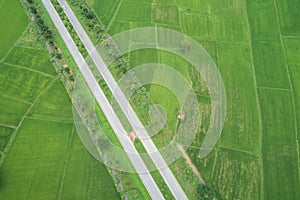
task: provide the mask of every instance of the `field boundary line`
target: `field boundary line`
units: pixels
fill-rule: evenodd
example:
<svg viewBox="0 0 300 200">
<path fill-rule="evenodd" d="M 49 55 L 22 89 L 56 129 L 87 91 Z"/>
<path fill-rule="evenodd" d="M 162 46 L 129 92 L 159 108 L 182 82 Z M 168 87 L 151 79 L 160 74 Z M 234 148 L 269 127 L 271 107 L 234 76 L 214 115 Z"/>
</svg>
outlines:
<svg viewBox="0 0 300 200">
<path fill-rule="evenodd" d="M 73 127 L 71 132 L 70 141 L 68 143 L 66 159 L 65 160 L 63 171 L 60 187 L 59 189 L 58 200 L 61 200 L 61 195 L 64 187 L 64 183 L 67 169 L 67 167 L 69 163 L 70 153 L 74 138 L 75 133 L 74 126 Z"/>
<path fill-rule="evenodd" d="M 285 66 L 288 78 L 291 91 L 291 93 L 293 109 L 295 132 L 295 136 L 296 144 L 297 150 L 296 148 L 298 163 L 298 180 L 300 184 L 300 159 L 299 148 L 298 137 L 297 116 L 295 98 L 291 77 L 291 74 L 287 60 L 286 50 L 285 47 L 282 37 L 280 21 L 277 4 L 276 0 L 274 0 L 274 7 L 276 15 L 277 23 L 277 27 L 280 38 L 281 46 L 283 53 L 285 64 Z"/>
<path fill-rule="evenodd" d="M 236 148 L 229 147 L 227 146 L 219 145 L 219 148 L 230 150 L 242 153 L 249 154 L 249 155 L 258 156 L 258 154 L 254 152 L 249 151 Z"/>
<path fill-rule="evenodd" d="M 10 128 L 14 129 L 18 127 L 16 126 L 5 124 L 1 124 L 0 122 L 0 126 L 3 127 Z"/>
<path fill-rule="evenodd" d="M 240 42 L 234 42 L 230 41 L 220 40 L 216 39 L 215 41 L 218 43 L 219 43 L 223 44 L 221 43 L 226 44 L 240 45 L 249 47 L 249 44 Z M 207 41 L 209 41 L 208 39 Z"/>
<path fill-rule="evenodd" d="M 34 102 L 30 102 L 23 100 L 22 100 L 9 96 L 5 95 L 0 93 L 0 96 L 10 99 L 23 103 L 27 104 L 31 104 Z"/>
<path fill-rule="evenodd" d="M 35 120 L 44 121 L 50 122 L 61 123 L 69 124 L 73 124 L 73 121 L 65 121 L 55 120 L 51 119 L 41 118 L 30 116 L 26 116 L 26 118 Z"/>
<path fill-rule="evenodd" d="M 24 69 L 32 72 L 38 73 L 42 75 L 54 78 L 57 77 L 40 71 L 36 70 L 26 67 L 18 65 L 16 65 L 8 63 L 4 62 L 6 63 L 3 63 L 3 64 L 18 68 Z"/>
<path fill-rule="evenodd" d="M 300 34 L 299 36 L 295 35 L 294 36 L 292 35 L 282 35 L 281 33 L 281 37 L 286 38 L 299 39 L 300 39 Z"/>
<path fill-rule="evenodd" d="M 119 13 L 119 11 L 123 3 L 123 0 L 119 0 L 121 1 L 119 2 L 117 7 L 111 19 L 105 29 L 105 32 L 108 32 L 109 30 L 116 18 L 118 13 Z"/>
<path fill-rule="evenodd" d="M 27 49 L 39 51 L 47 53 L 47 55 L 49 55 L 48 51 L 44 49 L 36 47 L 34 47 L 26 46 L 21 44 L 17 44 L 16 47 Z"/>
<path fill-rule="evenodd" d="M 255 68 L 253 51 L 252 40 L 251 28 L 250 27 L 248 12 L 247 7 L 247 2 L 248 1 L 244 0 L 245 9 L 246 19 L 246 24 L 248 29 L 249 43 L 250 49 L 251 65 L 253 81 L 254 85 L 254 89 L 256 100 L 256 106 L 258 118 L 259 134 L 259 145 L 258 154 L 260 165 L 261 176 L 261 180 L 260 191 L 261 189 L 260 198 L 263 199 L 264 199 L 264 176 L 263 165 L 262 152 L 263 134 L 263 130 L 262 115 L 259 98 L 258 91 L 256 73 Z"/>
<path fill-rule="evenodd" d="M 258 89 L 271 90 L 282 91 L 291 92 L 291 89 L 281 88 L 266 87 L 264 86 L 258 86 Z"/>
<path fill-rule="evenodd" d="M 11 47 L 0 61 L 0 62 L 2 65 L 4 61 L 15 47 L 17 46 L 17 42 L 18 42 L 17 40 L 16 43 Z"/>
<path fill-rule="evenodd" d="M 182 153 L 182 157 L 184 158 L 186 163 L 190 168 L 194 174 L 195 175 L 197 176 L 202 184 L 205 185 L 205 182 L 198 169 L 194 164 L 189 156 L 185 150 L 182 145 L 178 144 L 177 147 L 178 150 Z"/>
<path fill-rule="evenodd" d="M 34 106 L 37 101 L 43 94 L 51 88 L 54 83 L 56 79 L 53 79 L 50 84 L 42 91 L 40 93 L 36 98 L 34 101 L 27 110 L 23 117 L 21 119 L 17 127 L 13 133 L 12 134 L 3 152 L 3 154 L 0 160 L 0 169 L 5 160 L 11 147 L 12 146 L 17 134 L 19 129 L 23 123 L 24 120 Z"/>
</svg>

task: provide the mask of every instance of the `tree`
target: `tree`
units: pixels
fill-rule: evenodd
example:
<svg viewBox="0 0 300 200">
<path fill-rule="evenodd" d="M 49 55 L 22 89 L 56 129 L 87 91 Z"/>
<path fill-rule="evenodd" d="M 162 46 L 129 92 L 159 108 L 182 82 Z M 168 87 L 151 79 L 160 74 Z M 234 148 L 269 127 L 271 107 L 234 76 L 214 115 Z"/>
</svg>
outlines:
<svg viewBox="0 0 300 200">
<path fill-rule="evenodd" d="M 196 191 L 198 194 L 197 199 L 202 200 L 213 200 L 215 198 L 215 194 L 213 190 L 207 185 L 205 185 L 201 184 L 200 186 L 199 184 L 196 190 Z"/>
<path fill-rule="evenodd" d="M 31 13 L 36 14 L 37 14 L 37 11 L 35 7 L 34 6 L 30 6 L 29 8 Z"/>
<path fill-rule="evenodd" d="M 56 53 L 55 55 L 57 59 L 60 59 L 58 60 L 62 59 L 62 55 L 60 53 Z M 66 72 L 66 67 L 65 70 Z M 69 68 L 68 69 L 69 71 Z"/>
<path fill-rule="evenodd" d="M 52 31 L 51 31 L 48 29 L 44 31 L 44 35 L 47 40 L 54 38 L 53 37 Z"/>
</svg>

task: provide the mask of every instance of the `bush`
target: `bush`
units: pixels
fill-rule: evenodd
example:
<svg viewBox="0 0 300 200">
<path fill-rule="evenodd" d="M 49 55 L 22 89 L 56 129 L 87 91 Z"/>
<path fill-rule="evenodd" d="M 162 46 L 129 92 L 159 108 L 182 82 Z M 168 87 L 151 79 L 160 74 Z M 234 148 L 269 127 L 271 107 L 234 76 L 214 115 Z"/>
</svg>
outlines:
<svg viewBox="0 0 300 200">
<path fill-rule="evenodd" d="M 196 190 L 197 194 L 198 194 L 197 199 L 202 200 L 211 200 L 215 199 L 215 194 L 213 190 L 207 185 L 201 185 L 203 184 L 199 185 L 198 186 Z"/>
</svg>

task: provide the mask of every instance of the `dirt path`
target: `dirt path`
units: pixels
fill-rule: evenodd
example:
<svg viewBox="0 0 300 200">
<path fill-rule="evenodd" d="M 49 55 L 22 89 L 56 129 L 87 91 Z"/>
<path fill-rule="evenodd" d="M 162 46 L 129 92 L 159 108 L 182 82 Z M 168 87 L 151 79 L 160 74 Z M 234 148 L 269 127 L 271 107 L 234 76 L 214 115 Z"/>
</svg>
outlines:
<svg viewBox="0 0 300 200">
<path fill-rule="evenodd" d="M 177 147 L 179 150 L 180 151 L 184 154 L 182 155 L 186 161 L 186 162 L 192 170 L 194 174 L 198 177 L 202 184 L 205 185 L 205 183 L 198 170 L 192 162 L 190 158 L 182 146 L 183 145 L 177 145 Z"/>
</svg>

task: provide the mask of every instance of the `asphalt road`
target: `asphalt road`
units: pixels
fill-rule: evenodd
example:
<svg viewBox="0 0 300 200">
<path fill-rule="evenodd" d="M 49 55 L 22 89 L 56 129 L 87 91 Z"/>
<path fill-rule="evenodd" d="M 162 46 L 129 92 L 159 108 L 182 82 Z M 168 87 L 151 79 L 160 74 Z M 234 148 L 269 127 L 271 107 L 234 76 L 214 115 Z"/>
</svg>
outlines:
<svg viewBox="0 0 300 200">
<path fill-rule="evenodd" d="M 126 132 L 118 117 L 116 115 L 104 94 L 102 90 L 99 86 L 95 78 L 82 55 L 79 51 L 75 43 L 68 32 L 56 11 L 52 4 L 49 0 L 42 0 L 43 3 L 47 11 L 55 25 L 58 31 L 65 43 L 78 67 L 86 82 L 93 94 L 114 131 L 125 151 L 132 153 L 127 153 L 128 157 L 136 171 L 149 172 L 147 173 L 138 173 L 139 176 L 152 199 L 164 199 L 163 195 L 156 184 L 139 154 L 135 148 L 132 142 L 125 133 Z"/>
<path fill-rule="evenodd" d="M 89 53 L 92 59 L 102 76 L 109 88 L 112 92 L 114 97 L 120 106 L 129 122 L 143 144 L 147 152 L 150 156 L 153 162 L 159 171 L 161 175 L 171 191 L 175 198 L 181 200 L 188 199 L 183 190 L 158 150 L 147 132 L 145 128 L 137 116 L 129 102 L 115 80 L 104 62 L 87 34 L 79 21 L 66 1 L 67 0 L 58 0 L 61 6 L 65 8 L 64 11 L 74 28 L 85 47 Z"/>
<path fill-rule="evenodd" d="M 69 19 L 82 42 L 89 53 L 96 66 L 106 82 L 127 118 L 136 133 L 140 139 L 155 165 L 168 186 L 170 190 L 176 199 L 183 200 L 187 198 L 183 190 L 161 155 L 142 124 L 120 88 L 108 69 L 106 65 L 103 61 L 100 55 L 99 55 L 90 39 L 78 20 L 68 4 L 65 0 L 58 0 L 61 5 L 64 9 L 65 13 Z M 56 18 L 60 19 L 49 0 L 43 0 L 43 2 L 48 2 L 49 6 L 54 10 L 49 11 L 50 16 L 52 15 Z M 109 116 L 107 115 L 111 124 L 114 124 L 117 117 L 111 108 Z M 89 76 L 84 75 L 85 80 L 89 83 L 92 76 L 94 80 L 95 79 L 93 75 L 89 69 Z M 104 112 L 107 106 L 108 105 L 104 106 L 102 101 L 97 100 Z M 81 73 L 86 74 L 88 71 L 88 66 L 85 66 Z M 69 38 L 66 38 L 65 42 L 70 42 L 71 37 L 68 33 Z M 81 55 L 80 62 L 85 62 Z M 61 24 L 67 33 L 67 31 L 61 21 Z M 57 30 L 62 29 L 60 25 Z M 91 88 L 95 87 L 94 85 L 90 85 Z M 75 45 L 69 48 L 73 49 Z M 136 171 L 141 172 L 140 169 Z M 62 35 L 66 34 L 65 31 Z M 102 89 L 98 86 L 99 90 Z M 118 129 L 119 125 L 115 128 Z M 96 85 L 96 82 L 92 83 Z M 74 55 L 75 57 L 79 55 Z M 115 116 L 114 118 L 110 116 Z"/>
</svg>

